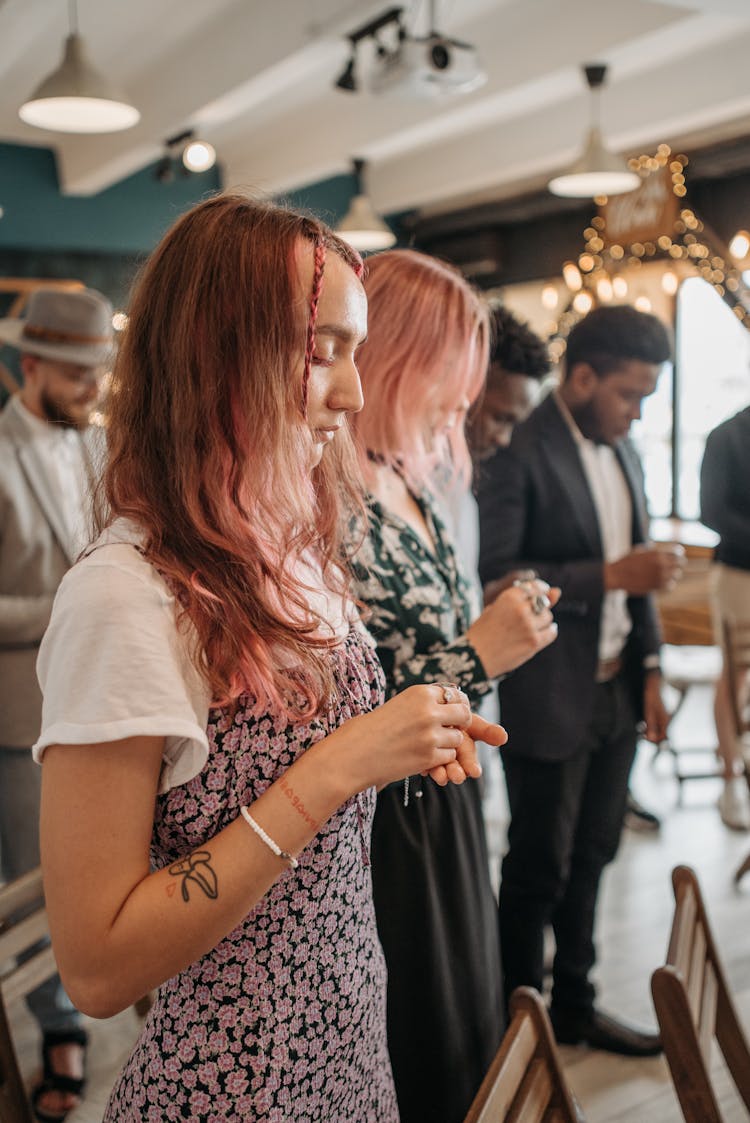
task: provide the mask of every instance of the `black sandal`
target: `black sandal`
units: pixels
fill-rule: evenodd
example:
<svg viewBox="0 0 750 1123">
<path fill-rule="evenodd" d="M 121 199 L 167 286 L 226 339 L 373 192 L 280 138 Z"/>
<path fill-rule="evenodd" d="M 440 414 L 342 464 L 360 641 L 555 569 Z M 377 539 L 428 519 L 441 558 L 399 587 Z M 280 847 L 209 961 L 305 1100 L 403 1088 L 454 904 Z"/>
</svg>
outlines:
<svg viewBox="0 0 750 1123">
<path fill-rule="evenodd" d="M 56 1072 L 51 1066 L 50 1050 L 58 1045 L 75 1044 L 84 1048 L 84 1070 L 85 1068 L 85 1052 L 88 1042 L 88 1035 L 83 1028 L 70 1027 L 70 1029 L 55 1031 L 46 1031 L 43 1036 L 42 1046 L 43 1076 L 41 1081 L 34 1089 L 31 1095 L 31 1105 L 37 1120 L 41 1123 L 61 1123 L 73 1107 L 57 1113 L 47 1111 L 38 1106 L 39 1099 L 50 1091 L 62 1092 L 81 1097 L 85 1087 L 86 1077 L 76 1078 Z"/>
</svg>

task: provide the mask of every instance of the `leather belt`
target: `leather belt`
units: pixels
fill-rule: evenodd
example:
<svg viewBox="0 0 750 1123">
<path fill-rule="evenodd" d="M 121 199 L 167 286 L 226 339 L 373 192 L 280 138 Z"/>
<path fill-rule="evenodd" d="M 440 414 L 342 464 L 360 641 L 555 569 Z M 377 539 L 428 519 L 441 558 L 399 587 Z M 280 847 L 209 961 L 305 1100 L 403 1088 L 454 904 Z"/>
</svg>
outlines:
<svg viewBox="0 0 750 1123">
<path fill-rule="evenodd" d="M 597 667 L 595 678 L 596 683 L 605 683 L 610 681 L 616 677 L 623 669 L 623 660 L 620 656 L 614 658 L 605 660 L 599 660 Z"/>
</svg>

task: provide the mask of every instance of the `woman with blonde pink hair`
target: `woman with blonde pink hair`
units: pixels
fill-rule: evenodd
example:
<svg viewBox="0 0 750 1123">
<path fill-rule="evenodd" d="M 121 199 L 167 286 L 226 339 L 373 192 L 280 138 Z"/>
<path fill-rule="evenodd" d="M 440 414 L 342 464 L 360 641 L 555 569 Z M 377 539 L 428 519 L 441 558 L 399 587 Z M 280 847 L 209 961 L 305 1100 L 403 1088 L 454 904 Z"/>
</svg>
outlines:
<svg viewBox="0 0 750 1123">
<path fill-rule="evenodd" d="M 360 259 L 322 224 L 296 213 L 231 194 L 205 201 L 182 217 L 157 247 L 137 284 L 114 376 L 101 534 L 63 581 L 38 661 L 44 696 L 43 728 L 34 752 L 43 763 L 42 852 L 50 926 L 62 978 L 77 1007 L 95 1017 L 108 1017 L 158 987 L 144 1028 L 109 1100 L 106 1121 L 220 1119 L 395 1123 L 398 1117 L 385 1034 L 385 969 L 373 912 L 368 846 L 376 788 L 411 773 L 430 772 L 440 784 L 460 780 L 476 766 L 471 735 L 503 741 L 503 730 L 473 717 L 461 699 L 433 685 L 419 686 L 382 706 L 382 677 L 372 641 L 358 621 L 346 566 L 343 533 L 361 504 L 347 418 L 363 405 L 355 357 L 367 329 Z"/>
<path fill-rule="evenodd" d="M 474 604 L 431 490 L 431 481 L 448 468 L 468 480 L 470 466 L 463 425 L 466 412 L 483 388 L 488 356 L 488 310 L 484 301 L 453 267 L 418 252 L 395 250 L 369 260 L 364 284 L 369 304 L 368 337 L 358 360 L 366 405 L 352 420 L 369 495 L 369 533 L 356 558 L 357 592 L 372 612 L 368 620 L 385 673 L 388 696 L 397 697 L 416 681 L 452 682 L 475 704 L 493 688 L 496 678 L 516 667 L 554 640 L 557 631 L 549 609 L 560 593 L 532 580 L 504 592 L 483 612 Z M 497 912 L 490 881 L 479 788 L 473 782 L 441 789 L 418 773 L 379 792 L 373 831 L 373 879 L 377 922 L 388 969 L 388 1039 L 402 1123 L 460 1123 L 500 1043 L 504 1022 Z"/>
</svg>

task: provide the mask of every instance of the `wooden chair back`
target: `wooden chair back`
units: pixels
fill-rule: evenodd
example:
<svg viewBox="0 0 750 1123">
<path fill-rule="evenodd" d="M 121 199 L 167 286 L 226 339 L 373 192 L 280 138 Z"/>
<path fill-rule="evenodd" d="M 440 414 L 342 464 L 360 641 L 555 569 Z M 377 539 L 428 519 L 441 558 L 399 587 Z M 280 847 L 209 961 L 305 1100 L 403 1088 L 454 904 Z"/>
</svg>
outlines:
<svg viewBox="0 0 750 1123">
<path fill-rule="evenodd" d="M 673 588 L 654 594 L 662 632 L 662 657 L 664 682 L 677 693 L 672 717 L 677 714 L 694 688 L 708 687 L 713 689 L 721 668 L 711 606 L 710 581 L 716 536 L 707 528 L 671 520 L 652 520 L 651 533 L 655 539 L 681 544 L 685 551 L 685 565 L 682 577 Z M 682 802 L 685 784 L 689 781 L 719 777 L 721 772 L 716 763 L 714 741 L 705 745 L 679 745 L 668 735 L 655 749 L 655 753 L 669 753 L 674 776 L 678 784 L 678 805 Z"/>
<path fill-rule="evenodd" d="M 660 622 L 663 643 L 676 646 L 713 646 L 716 642 L 713 627 L 709 586 L 709 579 L 713 557 L 713 546 L 684 540 L 690 536 L 680 532 L 685 528 L 676 522 L 671 533 L 666 536 L 667 540 L 681 543 L 685 551 L 685 565 L 681 579 L 672 589 L 654 594 Z"/>
<path fill-rule="evenodd" d="M 49 934 L 43 891 L 41 870 L 37 868 L 0 889 L 0 1123 L 33 1123 L 33 1117 L 24 1085 L 10 1031 L 7 1010 L 11 1002 L 26 995 L 54 974 L 57 969 L 51 946 L 47 943 L 19 963 L 16 957 L 25 955 Z"/>
<path fill-rule="evenodd" d="M 750 1112 L 750 1050 L 734 1005 L 711 930 L 695 872 L 687 866 L 678 866 L 671 872 L 676 903 L 666 962 L 652 974 L 651 987 L 665 1053 L 675 1089 L 686 1123 L 722 1123 L 723 1119 L 712 1083 L 711 1058 L 713 1040 L 717 1041 L 741 1097 Z"/>
<path fill-rule="evenodd" d="M 519 987 L 513 992 L 510 1002 L 511 1022 L 498 1051 L 463 1123 L 583 1123 L 583 1116 L 578 1112 L 563 1076 L 556 1044 L 546 1008 L 538 992 L 530 987 Z"/>
<path fill-rule="evenodd" d="M 741 621 L 725 619 L 722 624 L 723 630 L 723 650 L 730 682 L 730 696 L 735 733 L 740 742 L 745 734 L 750 733 L 750 707 L 747 690 L 742 688 L 742 683 L 750 674 L 750 621 Z"/>
</svg>

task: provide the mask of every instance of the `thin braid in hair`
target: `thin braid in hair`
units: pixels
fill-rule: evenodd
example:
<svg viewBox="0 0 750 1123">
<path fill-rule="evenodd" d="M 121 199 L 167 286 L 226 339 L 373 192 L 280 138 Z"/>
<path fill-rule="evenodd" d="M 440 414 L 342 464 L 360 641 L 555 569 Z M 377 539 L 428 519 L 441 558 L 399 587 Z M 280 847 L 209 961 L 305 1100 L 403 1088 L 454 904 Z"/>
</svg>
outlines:
<svg viewBox="0 0 750 1123">
<path fill-rule="evenodd" d="M 315 330 L 317 321 L 318 307 L 322 286 L 326 255 L 326 248 L 322 239 L 316 239 L 314 253 L 314 269 L 311 294 L 302 386 L 302 404 L 303 414 L 307 417 L 308 388 L 315 343 Z"/>
</svg>

